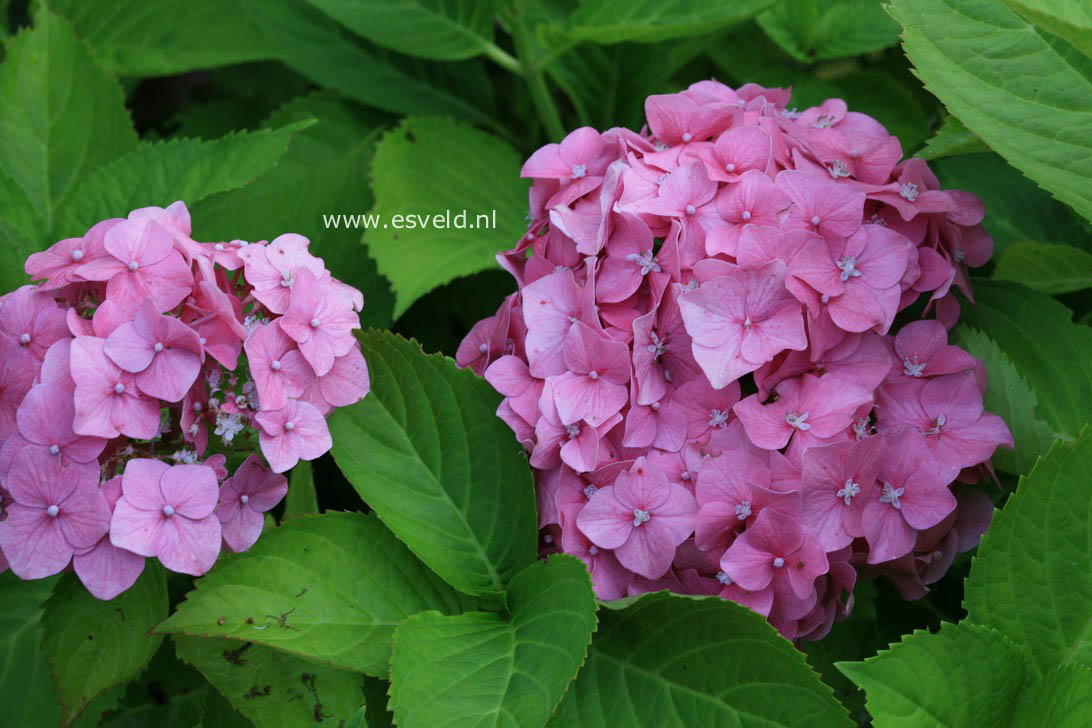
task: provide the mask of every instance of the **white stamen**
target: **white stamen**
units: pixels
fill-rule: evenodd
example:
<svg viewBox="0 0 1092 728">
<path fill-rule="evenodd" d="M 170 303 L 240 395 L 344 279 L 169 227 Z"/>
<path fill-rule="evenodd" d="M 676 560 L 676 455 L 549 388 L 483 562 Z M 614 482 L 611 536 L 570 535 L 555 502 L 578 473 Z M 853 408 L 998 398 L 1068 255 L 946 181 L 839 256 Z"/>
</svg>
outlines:
<svg viewBox="0 0 1092 728">
<path fill-rule="evenodd" d="M 588 554 L 592 556 L 594 556 L 598 554 L 599 553 L 599 549 L 595 545 L 591 545 L 588 549 Z"/>
<path fill-rule="evenodd" d="M 657 358 L 663 355 L 667 349 L 667 345 L 666 341 L 662 340 L 654 330 L 650 334 L 651 344 L 647 345 L 647 350 Z"/>
<path fill-rule="evenodd" d="M 593 484 L 589 484 L 582 490 L 586 497 L 590 499 L 597 491 L 599 489 Z"/>
<path fill-rule="evenodd" d="M 248 503 L 250 499 L 249 495 L 245 494 L 241 494 L 243 495 L 240 495 L 240 502 L 244 505 Z"/>
<path fill-rule="evenodd" d="M 774 557 L 772 564 L 775 568 L 782 568 L 785 562 L 783 557 Z"/>
<path fill-rule="evenodd" d="M 543 535 L 543 539 L 544 543 L 548 544 L 552 544 L 554 542 L 554 538 L 550 533 L 549 535 L 548 533 Z"/>
<path fill-rule="evenodd" d="M 741 217 L 744 221 L 748 221 L 752 218 L 752 214 L 750 210 L 746 210 L 742 212 Z"/>
<path fill-rule="evenodd" d="M 941 433 L 941 429 L 944 425 L 946 421 L 946 416 L 942 413 L 937 416 L 932 427 L 923 431 L 923 435 L 927 435 L 939 436 Z"/>
<path fill-rule="evenodd" d="M 633 525 L 635 528 L 650 520 L 650 514 L 646 510 L 638 509 L 634 509 L 633 513 L 634 515 Z"/>
<path fill-rule="evenodd" d="M 733 583 L 731 578 L 723 571 L 718 571 L 716 575 L 716 579 L 724 586 L 729 586 Z"/>
<path fill-rule="evenodd" d="M 901 510 L 901 504 L 898 498 L 904 494 L 904 488 L 894 488 L 890 483 L 884 482 L 881 495 L 879 499 L 879 503 L 888 503 L 897 510 Z"/>
<path fill-rule="evenodd" d="M 588 377 L 593 380 L 593 381 L 598 379 L 599 377 L 599 373 L 595 370 L 593 370 L 588 372 Z"/>
<path fill-rule="evenodd" d="M 633 253 L 626 256 L 626 260 L 632 262 L 641 267 L 641 276 L 647 275 L 651 272 L 661 272 L 661 268 L 653 256 L 653 252 L 650 250 L 639 254 Z"/>
<path fill-rule="evenodd" d="M 914 202 L 918 197 L 920 193 L 919 188 L 915 183 L 909 182 L 903 184 L 900 188 L 899 195 L 911 202 Z"/>
<path fill-rule="evenodd" d="M 284 423 L 283 430 L 290 432 L 294 430 L 295 426 L 293 421 L 290 420 Z"/>
<path fill-rule="evenodd" d="M 861 417 L 854 423 L 853 428 L 856 440 L 861 440 L 870 434 L 871 426 L 868 417 Z"/>
<path fill-rule="evenodd" d="M 833 125 L 834 121 L 833 115 L 825 114 L 818 116 L 813 125 L 814 128 L 829 128 Z"/>
<path fill-rule="evenodd" d="M 275 371 L 279 371 L 282 366 L 281 362 L 277 359 L 273 359 L 270 364 L 271 369 Z"/>
<path fill-rule="evenodd" d="M 280 282 L 280 286 L 286 288 L 291 287 L 293 282 L 291 278 L 281 276 L 283 277 Z"/>
<path fill-rule="evenodd" d="M 821 218 L 817 215 L 816 215 L 811 218 L 810 222 L 812 226 L 819 226 L 821 222 Z"/>
<path fill-rule="evenodd" d="M 581 429 L 578 424 L 571 424 L 566 426 L 566 433 L 570 439 L 574 439 L 580 435 Z"/>
<path fill-rule="evenodd" d="M 51 444 L 49 447 L 49 453 L 52 455 L 58 455 L 60 452 L 60 447 L 56 444 Z"/>
<path fill-rule="evenodd" d="M 926 362 L 920 362 L 918 356 L 912 357 L 905 357 L 903 362 L 905 375 L 913 377 L 921 377 L 927 364 Z"/>
<path fill-rule="evenodd" d="M 153 349 L 156 353 L 161 352 L 163 351 L 164 347 L 163 343 L 159 342 L 156 342 L 153 347 Z"/>
<path fill-rule="evenodd" d="M 586 164 L 573 164 L 571 167 L 571 173 L 570 177 L 575 180 L 584 177 L 586 174 Z"/>
<path fill-rule="evenodd" d="M 693 138 L 691 133 L 687 132 L 683 134 L 681 138 L 684 143 L 689 143 Z"/>
<path fill-rule="evenodd" d="M 75 249 L 70 252 L 70 256 L 71 260 L 75 262 L 79 262 L 83 258 L 84 254 L 83 250 Z"/>
<path fill-rule="evenodd" d="M 173 516 L 175 514 L 175 510 L 170 504 L 163 506 L 162 512 L 164 516 L 169 517 Z"/>
<path fill-rule="evenodd" d="M 59 509 L 58 505 L 52 504 L 47 507 L 46 512 L 51 517 L 56 517 L 59 513 Z"/>
<path fill-rule="evenodd" d="M 743 322 L 743 327 L 748 327 L 752 326 L 753 322 L 748 314 Z"/>
<path fill-rule="evenodd" d="M 124 383 L 119 382 L 114 385 L 113 389 L 116 394 L 123 394 L 126 390 Z"/>
<path fill-rule="evenodd" d="M 725 166 L 726 171 L 730 173 L 734 172 L 736 165 L 733 163 L 727 163 Z"/>
<path fill-rule="evenodd" d="M 309 325 L 313 328 L 317 328 L 321 325 L 321 321 L 317 318 L 314 318 L 310 320 Z"/>
<path fill-rule="evenodd" d="M 846 506 L 852 505 L 851 504 L 852 499 L 859 494 L 860 490 L 859 485 L 853 482 L 851 478 L 847 478 L 843 487 L 836 492 L 836 497 L 841 498 Z"/>
<path fill-rule="evenodd" d="M 710 418 L 707 426 L 711 429 L 716 428 L 721 428 L 725 427 L 729 417 L 730 410 L 723 410 L 714 408 L 710 412 Z"/>
<path fill-rule="evenodd" d="M 692 204 L 688 204 L 685 209 L 686 213 L 689 215 L 694 215 L 696 212 L 696 207 Z"/>
<path fill-rule="evenodd" d="M 751 516 L 752 512 L 750 501 L 744 501 L 734 507 L 737 518 L 737 520 L 744 521 Z"/>
<path fill-rule="evenodd" d="M 489 349 L 488 344 L 484 343 L 481 343 L 478 347 L 478 349 L 479 353 L 483 354 L 487 353 Z"/>
<path fill-rule="evenodd" d="M 806 431 L 811 429 L 811 425 L 805 422 L 809 415 L 808 412 L 799 413 L 795 412 L 790 412 L 785 415 L 784 418 L 787 424 L 796 429 L 802 431 Z"/>
<path fill-rule="evenodd" d="M 828 170 L 831 176 L 836 179 L 848 177 L 850 176 L 847 164 L 841 160 L 836 160 L 828 166 Z"/>
<path fill-rule="evenodd" d="M 827 294 L 822 294 L 820 298 L 821 303 L 824 304 L 828 304 L 830 300 L 830 296 Z"/>
<path fill-rule="evenodd" d="M 30 343 L 32 336 L 28 333 L 22 333 L 19 340 L 22 345 L 27 345 Z"/>
<path fill-rule="evenodd" d="M 654 412 L 658 412 L 660 408 L 660 402 L 657 401 L 650 404 L 649 406 Z"/>
<path fill-rule="evenodd" d="M 852 256 L 847 256 L 837 263 L 837 267 L 841 270 L 840 276 L 840 280 L 844 282 L 851 277 L 861 277 L 861 272 L 855 268 L 858 262 L 856 258 Z"/>
<path fill-rule="evenodd" d="M 202 411 L 204 407 L 202 402 L 196 400 L 192 405 L 193 412 L 198 413 Z"/>
<path fill-rule="evenodd" d="M 127 266 L 129 270 L 134 272 L 140 267 L 137 261 L 134 260 L 129 262 Z"/>
</svg>

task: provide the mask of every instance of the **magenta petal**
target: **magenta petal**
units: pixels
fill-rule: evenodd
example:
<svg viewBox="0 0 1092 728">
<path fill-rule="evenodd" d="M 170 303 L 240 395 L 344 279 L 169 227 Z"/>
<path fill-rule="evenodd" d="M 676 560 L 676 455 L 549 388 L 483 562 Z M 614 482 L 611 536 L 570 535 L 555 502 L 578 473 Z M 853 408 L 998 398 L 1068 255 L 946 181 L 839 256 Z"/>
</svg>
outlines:
<svg viewBox="0 0 1092 728">
<path fill-rule="evenodd" d="M 171 505 L 176 513 L 191 519 L 201 519 L 212 513 L 216 506 L 219 495 L 219 488 L 215 472 L 207 465 L 181 464 L 172 467 L 163 474 L 159 484 L 164 503 Z"/>
<path fill-rule="evenodd" d="M 116 504 L 110 523 L 110 542 L 116 547 L 147 557 L 156 556 L 155 547 L 156 535 L 161 525 L 166 519 L 160 510 L 143 510 L 136 508 L 123 496 Z"/>
<path fill-rule="evenodd" d="M 632 523 L 634 517 L 632 511 L 621 504 L 614 496 L 613 487 L 598 489 L 577 516 L 577 525 L 587 538 L 600 548 L 614 549 L 625 543 L 633 529 Z"/>
<path fill-rule="evenodd" d="M 85 483 L 75 489 L 71 495 L 59 504 L 59 514 L 57 518 L 61 530 L 69 544 L 75 549 L 83 550 L 97 543 L 109 530 L 111 513 L 104 497 L 96 485 Z"/>
<path fill-rule="evenodd" d="M 145 559 L 137 554 L 114 546 L 105 538 L 90 550 L 82 554 L 76 554 L 73 558 L 73 567 L 78 577 L 91 594 L 100 600 L 110 600 L 131 587 L 143 571 Z"/>
<path fill-rule="evenodd" d="M 71 559 L 74 550 L 64 537 L 56 518 L 50 517 L 44 509 L 23 506 L 15 502 L 8 507 L 6 519 L 0 523 L 0 546 L 13 572 L 22 579 L 39 579 L 56 573 L 63 569 Z"/>
<path fill-rule="evenodd" d="M 136 375 L 135 382 L 142 392 L 150 396 L 170 402 L 177 402 L 182 399 L 196 380 L 201 370 L 201 362 L 199 357 L 191 352 L 178 349 L 170 349 L 157 353 L 148 367 Z"/>
<path fill-rule="evenodd" d="M 172 571 L 198 576 L 208 571 L 215 562 L 219 553 L 222 537 L 221 524 L 215 516 L 211 515 L 197 520 L 176 516 L 164 519 L 155 537 L 155 554 L 166 568 Z"/>
<path fill-rule="evenodd" d="M 239 553 L 247 550 L 256 543 L 261 534 L 264 523 L 264 517 L 262 513 L 247 507 L 241 507 L 234 519 L 222 524 L 222 537 L 224 541 L 233 552 Z"/>
<path fill-rule="evenodd" d="M 650 521 L 644 523 L 639 527 L 632 529 L 629 537 L 624 544 L 614 550 L 615 555 L 623 566 L 649 579 L 656 579 L 664 575 L 670 567 L 675 551 L 675 545 L 670 529 L 658 523 L 654 516 Z"/>
<path fill-rule="evenodd" d="M 106 354 L 117 366 L 126 371 L 134 373 L 142 371 L 148 367 L 155 355 L 153 347 L 154 343 L 141 334 L 133 322 L 125 322 L 120 325 L 106 338 L 103 349 Z"/>
<path fill-rule="evenodd" d="M 756 591 L 764 589 L 769 585 L 774 576 L 773 557 L 768 553 L 755 549 L 743 538 L 737 538 L 724 554 L 720 562 L 721 569 L 737 584 L 748 591 Z"/>
</svg>

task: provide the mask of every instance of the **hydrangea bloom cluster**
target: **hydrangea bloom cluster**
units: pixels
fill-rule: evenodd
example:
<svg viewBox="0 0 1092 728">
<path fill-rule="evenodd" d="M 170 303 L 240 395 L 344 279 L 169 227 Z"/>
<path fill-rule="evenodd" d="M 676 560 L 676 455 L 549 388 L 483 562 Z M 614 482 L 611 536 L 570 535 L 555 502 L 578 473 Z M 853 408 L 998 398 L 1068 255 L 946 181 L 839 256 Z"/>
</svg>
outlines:
<svg viewBox="0 0 1092 728">
<path fill-rule="evenodd" d="M 359 328 L 360 292 L 334 279 L 301 235 L 285 234 L 268 243 L 200 243 L 191 238 L 190 216 L 182 201 L 165 208 L 145 208 L 93 225 L 83 237 L 62 240 L 26 260 L 26 273 L 37 282 L 0 297 L 0 563 L 25 579 L 41 578 L 71 567 L 94 596 L 108 600 L 130 587 L 142 571 L 147 557 L 156 557 L 168 569 L 198 576 L 212 567 L 223 545 L 236 552 L 251 548 L 262 531 L 264 516 L 288 491 L 284 473 L 301 459 L 314 459 L 332 446 L 325 416 L 334 408 L 356 402 L 369 391 L 368 371 L 352 329 Z M 246 457 L 230 478 L 226 465 Z"/>
<path fill-rule="evenodd" d="M 989 459 L 997 445 L 1012 445 L 1005 423 L 983 409 L 984 369 L 968 353 L 948 344 L 947 332 L 960 313 L 953 287 L 973 301 L 966 268 L 983 265 L 993 252 L 980 199 L 960 190 L 942 190 L 924 160 L 903 160 L 899 141 L 874 120 L 835 98 L 803 111 L 786 109 L 790 91 L 703 81 L 680 93 L 647 98 L 645 131 L 581 129 L 531 155 L 521 173 L 532 179 L 529 230 L 514 249 L 497 257 L 519 286 L 494 315 L 476 324 L 458 349 L 458 362 L 480 373 L 505 397 L 497 413 L 512 427 L 535 468 L 543 549 L 570 552 L 585 561 L 603 600 L 659 589 L 732 598 L 764 615 L 788 638 L 819 638 L 850 611 L 857 574 L 886 574 L 907 598 L 918 598 L 985 529 L 992 507 L 983 491 L 963 486 L 989 475 Z M 890 334 L 897 314 L 919 301 L 936 320 L 917 320 Z"/>
</svg>

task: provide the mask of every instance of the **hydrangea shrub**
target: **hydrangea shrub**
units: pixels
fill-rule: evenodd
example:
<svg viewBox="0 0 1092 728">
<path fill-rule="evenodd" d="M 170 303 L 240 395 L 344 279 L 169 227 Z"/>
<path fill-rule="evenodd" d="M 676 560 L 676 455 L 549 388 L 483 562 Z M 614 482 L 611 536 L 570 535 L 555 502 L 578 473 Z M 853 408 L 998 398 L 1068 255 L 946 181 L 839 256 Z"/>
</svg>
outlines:
<svg viewBox="0 0 1092 728">
<path fill-rule="evenodd" d="M 921 598 L 959 553 L 976 545 L 993 508 L 982 492 L 962 485 L 991 479 L 990 455 L 1013 441 L 1005 422 L 982 406 L 987 377 L 981 362 L 947 340 L 960 312 L 955 289 L 974 301 L 967 268 L 985 265 L 993 251 L 980 198 L 961 190 L 943 189 L 923 159 L 903 159 L 901 144 L 881 124 L 836 98 L 802 111 L 788 110 L 789 90 L 747 84 L 737 89 L 703 80 L 676 94 L 650 96 L 645 103 L 647 126 L 641 131 L 579 129 L 531 154 L 521 173 L 531 179 L 529 229 L 513 249 L 497 257 L 519 286 L 494 315 L 477 323 L 459 348 L 458 362 L 482 374 L 504 397 L 497 413 L 515 432 L 535 470 L 543 551 L 572 553 L 586 562 L 601 600 L 665 589 L 688 594 L 718 594 L 760 612 L 788 638 L 818 639 L 850 612 L 857 575 L 886 575 L 907 599 Z"/>
<path fill-rule="evenodd" d="M 335 408 L 355 403 L 369 391 L 368 371 L 353 331 L 359 328 L 362 293 L 332 277 L 301 235 L 285 234 L 269 242 L 198 242 L 191 237 L 190 214 L 182 201 L 165 208 L 149 207 L 94 224 L 83 236 L 61 240 L 26 259 L 26 272 L 34 282 L 0 297 L 0 366 L 4 373 L 0 411 L 0 491 L 5 516 L 0 523 L 2 563 L 22 579 L 39 579 L 71 567 L 94 597 L 110 600 L 133 585 L 151 557 L 172 571 L 199 576 L 211 568 L 223 548 L 244 552 L 260 538 L 266 513 L 282 500 L 288 487 L 284 472 L 331 449 L 331 437 L 324 418 Z"/>
</svg>

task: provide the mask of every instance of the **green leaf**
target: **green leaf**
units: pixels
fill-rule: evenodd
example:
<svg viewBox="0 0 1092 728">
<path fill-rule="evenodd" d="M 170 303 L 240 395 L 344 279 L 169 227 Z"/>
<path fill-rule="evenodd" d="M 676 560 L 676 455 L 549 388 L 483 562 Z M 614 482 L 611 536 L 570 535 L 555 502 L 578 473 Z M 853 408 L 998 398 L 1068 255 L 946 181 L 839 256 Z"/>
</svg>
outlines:
<svg viewBox="0 0 1092 728">
<path fill-rule="evenodd" d="M 972 192 L 982 198 L 986 207 L 985 229 L 994 237 L 997 255 L 1012 243 L 1026 240 L 1070 244 L 1092 250 L 1092 228 L 1076 216 L 1064 205 L 1058 202 L 994 153 L 983 153 L 941 158 L 930 163 L 944 188 L 954 187 Z"/>
<path fill-rule="evenodd" d="M 894 74 L 874 69 L 864 69 L 839 77 L 835 82 L 840 91 L 837 95 L 845 100 L 851 110 L 868 114 L 885 126 L 889 132 L 898 138 L 905 151 L 916 149 L 924 143 L 929 133 L 928 121 L 925 110 L 916 94 Z"/>
<path fill-rule="evenodd" d="M 252 133 L 238 133 L 213 141 L 185 139 L 156 143 L 143 143 L 135 151 L 101 168 L 84 179 L 64 211 L 59 229 L 65 234 L 80 235 L 91 225 L 104 218 L 124 216 L 132 209 L 149 205 L 166 206 L 180 199 L 191 205 L 213 194 L 243 186 L 274 166 L 285 152 L 291 136 L 302 125 L 293 125 L 274 131 L 264 130 Z"/>
<path fill-rule="evenodd" d="M 986 369 L 989 385 L 984 396 L 984 402 L 986 409 L 1002 417 L 1012 432 L 1015 446 L 1013 450 L 998 447 L 991 460 L 996 467 L 1006 472 L 1020 474 L 1029 472 L 1039 456 L 1047 452 L 1054 440 L 1053 430 L 1038 414 L 1038 397 L 1018 371 L 1011 358 L 998 347 L 997 343 L 983 332 L 965 324 L 961 324 L 952 332 L 952 343 L 957 344 L 982 361 Z"/>
<path fill-rule="evenodd" d="M 285 499 L 285 505 L 283 519 L 287 519 L 298 515 L 315 513 L 319 511 L 310 461 L 301 460 L 291 471 L 289 489 Z"/>
<path fill-rule="evenodd" d="M 1092 57 L 1092 7 L 1076 0 L 1002 0 L 1011 8 L 1035 25 L 1063 38 L 1087 56 Z"/>
<path fill-rule="evenodd" d="M 1032 657 L 1031 668 L 1038 677 L 1061 665 L 1077 664 L 1092 667 L 1092 529 L 1088 514 L 1092 511 L 1092 428 L 1086 428 L 1074 443 L 1057 442 L 1028 475 L 1024 477 L 981 541 L 964 589 L 969 620 L 996 628 L 1021 646 Z"/>
<path fill-rule="evenodd" d="M 1071 665 L 1053 671 L 1030 685 L 1023 691 L 1012 717 L 1012 728 L 1039 728 L 1044 725 L 1053 728 L 1086 728 L 1092 711 L 1092 670 L 1085 667 Z"/>
<path fill-rule="evenodd" d="M 948 114 L 934 136 L 925 141 L 926 146 L 914 155 L 927 161 L 945 157 L 962 155 L 989 151 L 987 146 L 980 139 L 967 129 L 959 119 Z"/>
<path fill-rule="evenodd" d="M 311 240 L 311 252 L 322 258 L 335 277 L 363 291 L 365 299 L 362 326 L 389 327 L 394 301 L 389 284 L 378 272 L 374 261 L 360 243 L 360 230 L 327 227 L 323 216 L 364 212 L 373 202 L 367 174 L 378 130 L 387 124 L 387 116 L 358 106 L 326 91 L 298 97 L 274 113 L 265 126 L 280 127 L 306 119 L 316 119 L 313 125 L 293 135 L 287 149 L 277 165 L 245 187 L 210 197 L 193 207 L 194 228 L 203 239 L 225 239 L 270 240 L 285 232 L 299 233 Z"/>
<path fill-rule="evenodd" d="M 1092 287 L 1092 254 L 1069 245 L 1022 241 L 1008 246 L 997 261 L 992 278 L 1013 281 L 1048 294 L 1068 293 Z"/>
<path fill-rule="evenodd" d="M 50 7 L 70 20 L 81 37 L 95 50 L 96 56 L 109 70 L 123 76 L 150 76 L 174 74 L 272 57 L 272 49 L 249 11 L 247 0 L 112 0 L 106 4 L 74 0 L 50 0 Z"/>
<path fill-rule="evenodd" d="M 495 254 L 512 247 L 526 229 L 527 185 L 519 176 L 521 163 L 517 152 L 499 139 L 461 123 L 439 118 L 410 118 L 385 135 L 378 145 L 372 167 L 372 185 L 377 201 L 370 214 L 377 215 L 380 227 L 365 231 L 365 241 L 380 270 L 391 282 L 396 298 L 394 314 L 396 320 L 416 300 L 436 287 L 459 277 L 495 267 Z"/>
<path fill-rule="evenodd" d="M 474 606 L 472 601 L 460 595 L 430 572 L 372 515 L 329 512 L 322 515 L 301 516 L 263 534 L 258 543 L 245 553 L 225 557 L 197 585 L 157 631 L 190 635 L 226 637 L 265 645 L 318 662 L 383 677 L 387 674 L 391 637 L 396 626 L 406 617 L 427 609 L 453 614 Z"/>
<path fill-rule="evenodd" d="M 544 562 L 535 562 L 514 576 L 507 591 L 508 615 L 478 612 L 449 617 L 428 611 L 409 618 L 396 630 L 391 661 L 391 709 L 400 728 L 438 728 L 442 726 L 528 726 L 543 725 L 582 664 L 596 624 L 596 603 L 587 569 L 577 558 L 556 554 Z"/>
<path fill-rule="evenodd" d="M 1086 132 L 1092 124 L 1092 61 L 1059 38 L 1042 32 L 996 0 L 891 0 L 891 13 L 904 27 L 903 42 L 907 54 L 927 88 L 988 145 L 1039 184 L 1087 218 L 1092 218 L 1092 136 Z"/>
<path fill-rule="evenodd" d="M 494 5 L 493 0 L 402 0 L 395 2 L 380 0 L 307 0 L 354 32 L 376 43 L 408 55 L 439 60 L 455 60 L 467 58 L 483 53 L 493 45 Z"/>
<path fill-rule="evenodd" d="M 718 597 L 694 598 L 660 592 L 625 601 L 601 612 L 600 623 L 585 664 L 549 725 L 558 727 L 609 728 L 620 725 L 656 728 L 689 728 L 693 726 L 742 726 L 746 728 L 781 726 L 828 728 L 849 725 L 845 710 L 806 663 L 803 655 L 752 610 Z"/>
<path fill-rule="evenodd" d="M 36 251 L 37 247 L 22 233 L 12 227 L 5 218 L 0 217 L 0 291 L 11 291 L 28 283 L 29 279 L 24 272 L 24 263 L 28 255 Z M 0 169 L 0 179 L 4 173 Z"/>
<path fill-rule="evenodd" d="M 898 42 L 899 28 L 877 0 L 784 0 L 757 16 L 757 23 L 779 46 L 796 59 L 804 62 L 858 55 L 890 47 Z"/>
<path fill-rule="evenodd" d="M 285 653 L 252 643 L 223 639 L 174 636 L 178 658 L 193 666 L 227 698 L 228 702 L 258 728 L 304 728 L 329 721 L 330 726 L 337 726 L 339 721 L 347 721 L 364 702 L 360 676 L 351 672 L 317 665 Z"/>
<path fill-rule="evenodd" d="M 394 728 L 393 715 L 388 708 L 388 697 L 390 685 L 388 681 L 365 676 L 364 681 L 364 691 L 366 699 L 366 719 L 365 724 L 366 728 Z"/>
<path fill-rule="evenodd" d="M 3 715 L 5 723 L 15 726 L 56 725 L 60 720 L 61 712 L 44 650 L 39 649 L 40 633 L 38 627 L 42 607 L 58 577 L 24 582 L 9 571 L 0 574 L 0 694 L 15 698 L 6 701 Z"/>
<path fill-rule="evenodd" d="M 868 710 L 877 728 L 914 728 L 927 725 L 961 727 L 1006 725 L 1025 678 L 1025 668 L 1020 649 L 996 630 L 965 623 L 943 623 L 936 634 L 918 629 L 886 650 L 862 662 L 838 663 L 837 667 L 866 692 Z"/>
<path fill-rule="evenodd" d="M 964 305 L 961 317 L 963 325 L 977 328 L 994 340 L 1038 397 L 1037 415 L 1049 424 L 1057 436 L 1073 439 L 1091 418 L 1088 405 L 1092 400 L 1092 328 L 1072 323 L 1072 311 L 1046 295 L 1012 283 L 974 279 L 975 305 Z"/>
<path fill-rule="evenodd" d="M 0 68 L 0 166 L 24 192 L 45 234 L 54 231 L 58 214 L 80 183 L 84 182 L 92 172 L 136 147 L 137 141 L 119 83 L 104 72 L 67 22 L 43 8 L 35 17 L 35 28 L 21 32 L 8 43 L 6 58 Z"/>
<path fill-rule="evenodd" d="M 206 690 L 201 713 L 201 728 L 250 728 L 251 724 L 242 714 L 235 710 L 223 695 L 215 690 Z"/>
<path fill-rule="evenodd" d="M 47 653 L 60 696 L 63 723 L 71 722 L 97 697 L 112 687 L 126 683 L 146 667 L 162 641 L 162 636 L 149 636 L 149 631 L 167 615 L 168 603 L 165 572 L 155 561 L 149 561 L 135 585 L 112 600 L 104 601 L 93 597 L 74 574 L 65 575 L 56 585 L 42 613 L 43 647 Z"/>
<path fill-rule="evenodd" d="M 608 0 L 584 0 L 564 23 L 541 31 L 553 37 L 562 37 L 571 42 L 588 41 L 604 45 L 626 41 L 651 42 L 709 34 L 748 19 L 773 4 L 773 0 L 736 0 L 732 2 L 711 3 L 700 0 L 635 0 L 622 4 Z"/>
<path fill-rule="evenodd" d="M 416 343 L 388 333 L 368 331 L 360 339 L 369 367 L 373 391 L 361 402 L 335 411 L 328 421 L 334 440 L 332 455 L 345 476 L 386 525 L 426 564 L 455 588 L 470 594 L 498 593 L 516 572 L 535 558 L 537 545 L 534 489 L 529 467 L 510 431 L 494 413 L 501 397 L 487 383 L 468 370 L 459 370 L 450 358 L 424 354 Z"/>
<path fill-rule="evenodd" d="M 496 120 L 459 96 L 400 69 L 383 58 L 378 52 L 359 43 L 322 12 L 300 0 L 252 0 L 254 12 L 263 30 L 275 45 L 280 59 L 295 70 L 319 84 L 364 104 L 398 114 L 443 114 L 495 128 L 501 128 Z"/>
</svg>

